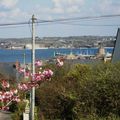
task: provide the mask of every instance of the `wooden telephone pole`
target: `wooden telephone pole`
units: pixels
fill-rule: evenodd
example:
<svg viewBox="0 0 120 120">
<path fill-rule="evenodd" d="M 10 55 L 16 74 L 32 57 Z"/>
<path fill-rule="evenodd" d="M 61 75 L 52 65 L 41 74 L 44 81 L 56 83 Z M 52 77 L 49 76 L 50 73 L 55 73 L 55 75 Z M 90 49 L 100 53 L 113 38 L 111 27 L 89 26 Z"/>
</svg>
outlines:
<svg viewBox="0 0 120 120">
<path fill-rule="evenodd" d="M 32 15 L 32 73 L 34 76 L 35 72 L 35 23 L 36 17 L 35 19 L 34 15 Z M 30 120 L 34 120 L 35 116 L 35 87 L 33 87 L 31 91 L 31 94 L 30 98 L 31 96 L 30 105 Z M 34 77 L 32 78 L 34 79 Z M 33 81 L 34 81 L 35 80 L 33 80 Z"/>
</svg>

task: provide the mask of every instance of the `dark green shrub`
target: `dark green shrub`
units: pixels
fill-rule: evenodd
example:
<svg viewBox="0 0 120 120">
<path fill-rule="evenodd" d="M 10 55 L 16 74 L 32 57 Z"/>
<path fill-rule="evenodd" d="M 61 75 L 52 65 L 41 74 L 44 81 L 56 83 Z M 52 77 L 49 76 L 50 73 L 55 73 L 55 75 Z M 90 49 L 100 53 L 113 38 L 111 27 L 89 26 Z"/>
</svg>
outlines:
<svg viewBox="0 0 120 120">
<path fill-rule="evenodd" d="M 93 118 L 97 120 L 98 119 L 102 120 L 103 119 L 113 118 L 114 117 L 109 115 L 113 114 L 115 116 L 120 116 L 120 63 L 114 64 L 109 63 L 107 64 L 102 63 L 95 66 L 78 64 L 74 66 L 65 66 L 60 69 L 55 67 L 52 67 L 55 72 L 54 76 L 50 82 L 46 82 L 42 84 L 36 93 L 36 104 L 40 109 L 40 111 L 44 117 L 52 120 L 53 119 L 59 119 L 72 120 L 76 119 L 77 120 L 86 118 L 86 119 L 91 117 L 91 120 L 93 119 Z"/>
</svg>

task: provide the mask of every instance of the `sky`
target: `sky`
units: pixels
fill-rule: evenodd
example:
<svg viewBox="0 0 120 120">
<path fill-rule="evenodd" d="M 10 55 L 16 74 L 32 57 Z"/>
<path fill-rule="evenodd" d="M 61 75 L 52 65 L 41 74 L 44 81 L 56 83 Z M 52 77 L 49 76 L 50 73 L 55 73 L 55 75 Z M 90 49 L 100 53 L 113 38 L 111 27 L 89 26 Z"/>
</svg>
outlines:
<svg viewBox="0 0 120 120">
<path fill-rule="evenodd" d="M 34 14 L 38 21 L 41 20 L 51 20 L 58 19 L 73 18 L 77 17 L 96 16 L 107 15 L 116 14 L 120 14 L 120 0 L 0 0 L 0 24 L 14 23 L 21 22 L 26 22 L 30 21 L 33 14 Z M 77 36 L 88 35 L 92 35 L 97 36 L 95 35 L 106 36 L 116 36 L 117 30 L 120 25 L 120 17 L 115 17 L 113 18 L 94 19 L 92 20 L 81 20 L 74 22 L 72 20 L 71 24 L 70 22 L 67 24 L 62 23 L 42 24 L 36 24 L 36 36 L 41 37 L 62 36 Z M 24 25 L 17 27 L 13 26 L 9 27 L 0 27 L 0 38 L 16 38 L 23 37 L 21 38 L 27 37 L 31 37 L 31 25 Z M 100 25 L 116 25 L 114 26 L 98 26 Z"/>
</svg>

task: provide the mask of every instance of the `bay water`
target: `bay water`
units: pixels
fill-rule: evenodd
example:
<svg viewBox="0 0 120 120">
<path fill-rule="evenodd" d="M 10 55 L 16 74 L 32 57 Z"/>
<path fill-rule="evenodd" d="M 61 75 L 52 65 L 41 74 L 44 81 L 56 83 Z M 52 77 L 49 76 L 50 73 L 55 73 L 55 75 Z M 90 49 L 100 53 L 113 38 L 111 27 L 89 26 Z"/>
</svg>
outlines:
<svg viewBox="0 0 120 120">
<path fill-rule="evenodd" d="M 69 48 L 59 48 L 55 49 L 53 48 L 50 48 L 46 49 L 37 49 L 36 52 L 35 57 L 36 55 L 36 59 L 49 59 L 53 58 L 55 53 L 68 54 L 72 53 L 71 52 L 76 55 L 81 54 L 83 54 L 94 55 L 98 53 L 98 48 L 71 48 L 73 49 Z M 31 61 L 32 51 L 27 49 L 23 50 L 12 50 L 4 49 L 0 49 L 0 61 L 1 63 L 6 62 L 13 62 L 20 61 L 18 62 L 23 63 L 24 61 L 24 57 L 26 62 L 26 63 L 30 63 Z M 111 53 L 113 52 L 113 48 L 111 47 L 106 47 L 105 50 L 106 54 L 107 52 Z"/>
</svg>

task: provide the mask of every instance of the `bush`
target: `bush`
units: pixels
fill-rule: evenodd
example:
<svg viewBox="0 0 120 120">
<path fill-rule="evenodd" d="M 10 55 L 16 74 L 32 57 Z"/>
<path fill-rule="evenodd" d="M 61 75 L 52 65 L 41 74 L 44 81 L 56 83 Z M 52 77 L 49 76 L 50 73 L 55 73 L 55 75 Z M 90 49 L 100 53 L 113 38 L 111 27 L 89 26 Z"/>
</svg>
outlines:
<svg viewBox="0 0 120 120">
<path fill-rule="evenodd" d="M 23 120 L 23 113 L 25 110 L 25 102 L 20 101 L 22 102 L 18 103 L 16 107 L 15 106 L 15 111 L 13 111 L 12 118 L 12 120 Z M 11 107 L 13 107 L 15 105 L 13 104 Z M 13 109 L 12 108 L 12 110 L 13 110 Z"/>
<path fill-rule="evenodd" d="M 46 118 L 49 119 L 73 120 L 75 119 L 77 120 L 86 118 L 86 119 L 91 117 L 91 120 L 93 119 L 93 118 L 97 120 L 98 118 L 101 120 L 105 118 L 107 119 L 114 118 L 111 115 L 118 116 L 119 118 L 120 114 L 120 63 L 114 64 L 108 63 L 106 64 L 100 64 L 95 66 L 78 64 L 74 66 L 68 66 L 66 65 L 60 69 L 57 68 L 52 66 L 52 69 L 56 70 L 52 81 L 48 82 L 42 83 L 39 89 L 37 89 L 36 94 L 36 104 L 40 110 L 40 114 Z"/>
</svg>

